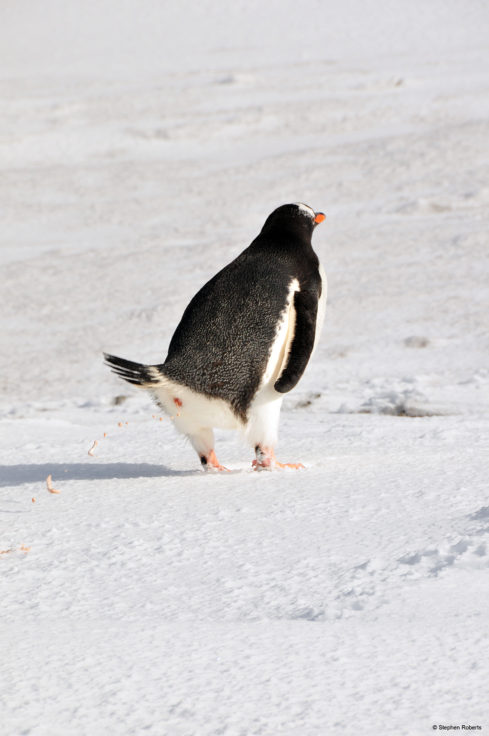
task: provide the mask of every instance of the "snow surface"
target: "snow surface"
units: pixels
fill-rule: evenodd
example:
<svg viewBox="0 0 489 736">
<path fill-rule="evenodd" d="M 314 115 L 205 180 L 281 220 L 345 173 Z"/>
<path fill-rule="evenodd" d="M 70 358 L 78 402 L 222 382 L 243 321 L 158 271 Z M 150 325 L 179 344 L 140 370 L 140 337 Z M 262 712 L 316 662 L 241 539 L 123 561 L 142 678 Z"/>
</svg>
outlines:
<svg viewBox="0 0 489 736">
<path fill-rule="evenodd" d="M 489 258 L 489 6 L 481 0 L 396 3 L 380 0 L 238 2 L 224 7 L 218 0 L 72 2 L 4 2 L 0 22 L 1 287 L 3 323 L 0 346 L 0 558 L 1 584 L 0 731 L 2 736 L 209 735 L 429 734 L 433 724 L 489 726 L 488 576 L 489 558 Z M 278 458 L 306 464 L 304 472 L 252 473 L 250 452 L 233 434 L 217 433 L 217 454 L 231 474 L 203 474 L 193 453 L 144 395 L 118 381 L 102 364 L 102 349 L 145 362 L 160 361 L 184 308 L 199 286 L 246 247 L 276 205 L 300 200 L 328 214 L 313 240 L 328 275 L 329 299 L 322 341 L 300 385 L 284 402 Z M 48 473 L 60 495 L 47 493 Z M 86 454 L 96 438 L 95 458 Z"/>
</svg>

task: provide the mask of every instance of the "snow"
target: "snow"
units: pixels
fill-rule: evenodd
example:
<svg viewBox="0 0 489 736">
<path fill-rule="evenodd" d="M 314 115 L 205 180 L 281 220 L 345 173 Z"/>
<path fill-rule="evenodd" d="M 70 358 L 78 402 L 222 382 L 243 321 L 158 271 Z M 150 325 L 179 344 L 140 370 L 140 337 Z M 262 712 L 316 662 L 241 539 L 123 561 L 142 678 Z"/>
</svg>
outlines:
<svg viewBox="0 0 489 736">
<path fill-rule="evenodd" d="M 2 8 L 0 72 L 0 199 L 2 203 L 1 280 L 3 328 L 0 338 L 0 590 L 1 601 L 0 722 L 5 736 L 123 735 L 320 735 L 334 732 L 420 736 L 436 724 L 488 726 L 489 476 L 488 254 L 489 12 L 486 3 L 430 2 L 238 2 L 224 9 L 216 0 L 168 2 L 32 3 L 20 0 Z M 252 453 L 233 433 L 217 432 L 216 453 L 230 474 L 204 474 L 193 451 L 143 393 L 118 381 L 103 365 L 102 350 L 146 363 L 161 361 L 182 311 L 197 288 L 248 245 L 275 206 L 299 200 L 328 215 L 312 239 L 328 276 L 328 304 L 322 340 L 301 383 L 283 402 L 278 460 L 305 463 L 305 471 L 251 472 Z M 59 496 L 45 488 L 49 473 Z"/>
</svg>

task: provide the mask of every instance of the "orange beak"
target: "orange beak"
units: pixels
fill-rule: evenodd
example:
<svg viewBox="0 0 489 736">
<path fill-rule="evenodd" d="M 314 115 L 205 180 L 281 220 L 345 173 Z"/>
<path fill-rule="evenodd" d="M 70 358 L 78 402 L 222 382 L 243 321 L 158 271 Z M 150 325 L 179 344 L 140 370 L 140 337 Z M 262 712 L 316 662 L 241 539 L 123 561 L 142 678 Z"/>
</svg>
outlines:
<svg viewBox="0 0 489 736">
<path fill-rule="evenodd" d="M 316 213 L 314 220 L 315 223 L 318 224 L 322 222 L 326 219 L 326 215 L 324 213 L 318 212 L 320 213 Z"/>
</svg>

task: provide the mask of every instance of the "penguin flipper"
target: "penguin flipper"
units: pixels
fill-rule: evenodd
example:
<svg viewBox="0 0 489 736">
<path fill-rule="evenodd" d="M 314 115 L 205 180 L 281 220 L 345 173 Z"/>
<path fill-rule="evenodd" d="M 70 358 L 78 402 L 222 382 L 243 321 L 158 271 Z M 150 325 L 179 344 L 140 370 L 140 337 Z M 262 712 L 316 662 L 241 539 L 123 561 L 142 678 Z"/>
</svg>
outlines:
<svg viewBox="0 0 489 736">
<path fill-rule="evenodd" d="M 302 376 L 313 351 L 316 333 L 316 325 L 318 306 L 318 298 L 315 292 L 304 290 L 306 291 L 296 291 L 294 295 L 294 307 L 296 315 L 295 332 L 286 364 L 281 374 L 274 385 L 275 390 L 283 394 L 294 388 Z"/>
</svg>

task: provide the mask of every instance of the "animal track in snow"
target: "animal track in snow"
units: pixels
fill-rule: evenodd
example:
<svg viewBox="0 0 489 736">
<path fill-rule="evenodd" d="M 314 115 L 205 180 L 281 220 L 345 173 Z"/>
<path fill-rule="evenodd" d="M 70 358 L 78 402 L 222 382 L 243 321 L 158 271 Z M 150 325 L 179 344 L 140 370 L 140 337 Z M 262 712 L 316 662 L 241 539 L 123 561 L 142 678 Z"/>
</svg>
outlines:
<svg viewBox="0 0 489 736">
<path fill-rule="evenodd" d="M 438 544 L 416 551 L 407 553 L 393 561 L 377 558 L 370 559 L 343 572 L 335 583 L 335 595 L 323 601 L 323 605 L 310 607 L 304 605 L 301 610 L 295 610 L 288 617 L 313 621 L 338 618 L 364 610 L 372 610 L 380 607 L 391 598 L 393 589 L 403 587 L 410 582 L 425 579 L 431 579 L 447 573 L 449 568 L 470 569 L 489 568 L 489 505 L 472 514 L 467 518 L 472 522 L 486 522 L 470 525 L 463 534 L 448 538 Z"/>
<path fill-rule="evenodd" d="M 476 568 L 489 566 L 489 560 L 486 543 L 477 538 L 473 540 L 468 537 L 461 537 L 458 541 L 451 543 L 445 542 L 438 548 L 432 548 L 399 558 L 399 564 L 413 567 L 413 574 L 417 576 L 421 573 L 431 577 L 436 576 L 446 568 L 455 565 L 467 568 Z"/>
<path fill-rule="evenodd" d="M 488 522 L 484 524 L 470 524 L 466 529 L 465 533 L 446 539 L 438 545 L 430 546 L 412 553 L 407 553 L 398 559 L 398 572 L 403 578 L 436 577 L 442 573 L 448 568 L 455 566 L 464 569 L 484 568 L 489 566 L 489 551 L 486 537 L 489 533 L 489 507 L 483 507 L 468 517 L 471 522 Z"/>
</svg>

